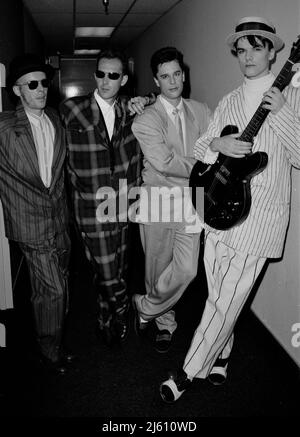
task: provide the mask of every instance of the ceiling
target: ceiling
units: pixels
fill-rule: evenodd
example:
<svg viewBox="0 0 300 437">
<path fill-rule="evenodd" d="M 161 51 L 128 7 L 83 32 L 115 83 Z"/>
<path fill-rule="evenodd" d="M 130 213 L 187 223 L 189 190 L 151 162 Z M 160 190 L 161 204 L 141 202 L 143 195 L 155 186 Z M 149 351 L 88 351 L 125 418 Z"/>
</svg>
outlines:
<svg viewBox="0 0 300 437">
<path fill-rule="evenodd" d="M 101 49 L 109 43 L 120 48 L 125 48 L 143 33 L 146 29 L 152 25 L 161 17 L 169 11 L 178 3 L 183 0 L 109 0 L 108 5 L 108 14 L 105 13 L 104 0 L 22 0 L 33 19 L 36 25 L 44 38 L 48 54 L 73 54 L 75 49 Z M 75 38 L 75 27 L 91 27 L 89 26 L 116 27 L 110 38 Z"/>
</svg>

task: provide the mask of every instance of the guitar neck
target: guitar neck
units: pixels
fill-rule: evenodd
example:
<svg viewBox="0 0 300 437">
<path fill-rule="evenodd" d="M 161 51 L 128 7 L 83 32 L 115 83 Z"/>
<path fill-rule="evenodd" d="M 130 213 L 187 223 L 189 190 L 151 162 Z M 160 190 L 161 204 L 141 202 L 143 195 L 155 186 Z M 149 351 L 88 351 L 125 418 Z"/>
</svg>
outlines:
<svg viewBox="0 0 300 437">
<path fill-rule="evenodd" d="M 270 111 L 267 109 L 263 108 L 263 103 L 261 103 L 254 114 L 244 131 L 239 138 L 242 141 L 249 142 L 253 142 L 253 138 L 255 137 Z M 295 64 L 289 60 L 288 60 L 283 67 L 273 83 L 271 87 L 277 87 L 281 91 L 287 86 L 293 76 L 292 67 Z"/>
</svg>

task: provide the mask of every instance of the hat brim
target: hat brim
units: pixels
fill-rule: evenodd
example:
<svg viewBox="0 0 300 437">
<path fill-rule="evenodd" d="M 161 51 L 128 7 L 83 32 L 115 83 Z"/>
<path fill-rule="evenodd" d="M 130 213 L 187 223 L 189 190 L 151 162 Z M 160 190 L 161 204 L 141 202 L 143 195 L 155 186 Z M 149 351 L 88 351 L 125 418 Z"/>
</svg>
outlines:
<svg viewBox="0 0 300 437">
<path fill-rule="evenodd" d="M 33 72 L 43 72 L 45 73 L 47 78 L 50 80 L 54 77 L 55 71 L 53 67 L 51 65 L 47 64 L 38 64 L 34 65 L 29 65 L 23 68 L 20 68 L 17 74 L 12 74 L 8 76 L 7 80 L 8 86 L 14 86 L 18 79 L 26 74 Z"/>
<path fill-rule="evenodd" d="M 227 37 L 226 42 L 231 49 L 234 49 L 234 44 L 239 38 L 250 35 L 256 35 L 260 36 L 269 40 L 273 43 L 274 48 L 276 52 L 283 48 L 284 44 L 280 37 L 279 37 L 275 34 L 271 32 L 266 31 L 257 29 L 253 30 L 246 30 L 238 32 L 232 34 Z"/>
</svg>

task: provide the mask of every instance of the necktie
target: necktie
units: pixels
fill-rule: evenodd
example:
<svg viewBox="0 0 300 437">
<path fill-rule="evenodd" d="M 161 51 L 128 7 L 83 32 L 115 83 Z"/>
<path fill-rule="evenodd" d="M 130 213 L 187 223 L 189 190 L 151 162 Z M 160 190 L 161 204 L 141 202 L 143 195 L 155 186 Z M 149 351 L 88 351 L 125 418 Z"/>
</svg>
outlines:
<svg viewBox="0 0 300 437">
<path fill-rule="evenodd" d="M 180 139 L 183 145 L 184 145 L 184 142 L 183 131 L 181 119 L 179 113 L 180 111 L 176 108 L 174 108 L 172 112 L 174 116 L 175 120 L 175 126 L 178 133 Z"/>
</svg>

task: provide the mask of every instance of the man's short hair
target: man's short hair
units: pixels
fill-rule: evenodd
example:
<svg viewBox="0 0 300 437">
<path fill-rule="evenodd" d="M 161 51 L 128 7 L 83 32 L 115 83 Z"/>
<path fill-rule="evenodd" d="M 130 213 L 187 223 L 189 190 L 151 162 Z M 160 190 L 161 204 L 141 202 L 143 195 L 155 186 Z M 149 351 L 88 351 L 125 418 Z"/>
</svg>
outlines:
<svg viewBox="0 0 300 437">
<path fill-rule="evenodd" d="M 265 48 L 267 45 L 269 50 L 270 50 L 275 47 L 273 45 L 273 44 L 270 40 L 259 35 L 247 35 L 237 39 L 233 45 L 234 48 L 233 48 L 232 52 L 236 57 L 237 53 L 237 44 L 239 40 L 239 39 L 244 38 L 246 38 L 251 46 L 254 47 L 258 46 L 257 45 L 257 40 L 261 41 L 261 42 Z"/>
<path fill-rule="evenodd" d="M 158 71 L 158 66 L 164 63 L 174 61 L 172 60 L 177 60 L 182 70 L 184 70 L 183 54 L 174 47 L 165 47 L 158 50 L 152 55 L 150 64 L 153 75 L 155 78 Z"/>
<path fill-rule="evenodd" d="M 123 74 L 127 74 L 128 70 L 128 60 L 126 56 L 125 56 L 123 52 L 117 49 L 110 48 L 102 51 L 98 54 L 96 64 L 96 68 L 98 68 L 98 65 L 101 59 L 105 58 L 106 59 L 119 59 L 122 64 L 122 68 Z"/>
</svg>

